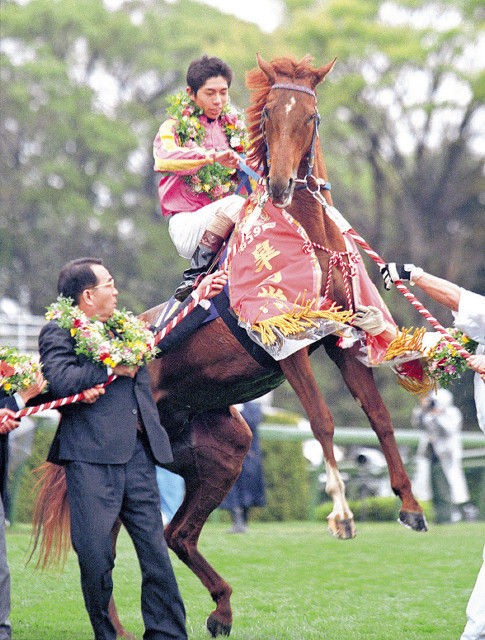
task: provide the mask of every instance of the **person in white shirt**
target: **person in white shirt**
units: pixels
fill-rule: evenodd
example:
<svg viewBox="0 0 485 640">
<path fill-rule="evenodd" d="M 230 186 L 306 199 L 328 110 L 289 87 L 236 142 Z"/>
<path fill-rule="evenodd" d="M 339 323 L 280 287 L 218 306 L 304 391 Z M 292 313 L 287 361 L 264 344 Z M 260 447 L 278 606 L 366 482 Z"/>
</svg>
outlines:
<svg viewBox="0 0 485 640">
<path fill-rule="evenodd" d="M 453 312 L 455 326 L 478 343 L 477 352 L 467 360 L 469 366 L 475 371 L 474 382 L 474 395 L 479 426 L 485 434 L 485 296 L 466 290 L 451 282 L 428 273 L 413 264 L 405 264 L 387 263 L 380 268 L 386 288 L 390 289 L 392 284 L 398 281 L 409 281 L 412 285 L 416 285 L 434 300 L 448 308 Z M 466 609 L 467 622 L 460 640 L 485 640 L 485 546 L 483 552 L 483 562 Z"/>
</svg>

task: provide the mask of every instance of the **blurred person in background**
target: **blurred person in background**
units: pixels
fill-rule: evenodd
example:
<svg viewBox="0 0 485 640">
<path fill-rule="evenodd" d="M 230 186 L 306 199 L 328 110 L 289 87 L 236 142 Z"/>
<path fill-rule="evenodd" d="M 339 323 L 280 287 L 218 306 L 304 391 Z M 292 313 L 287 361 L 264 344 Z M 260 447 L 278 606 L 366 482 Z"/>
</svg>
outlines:
<svg viewBox="0 0 485 640">
<path fill-rule="evenodd" d="M 266 505 L 265 486 L 262 462 L 262 456 L 259 444 L 258 428 L 262 418 L 262 411 L 260 403 L 256 401 L 250 401 L 241 406 L 237 406 L 252 432 L 252 439 L 251 446 L 243 462 L 241 473 L 225 499 L 221 504 L 220 508 L 230 511 L 232 522 L 230 533 L 246 533 L 248 529 L 249 514 L 252 507 L 262 507 Z"/>
<path fill-rule="evenodd" d="M 461 412 L 453 403 L 453 397 L 450 391 L 440 388 L 436 392 L 432 392 L 422 398 L 419 405 L 412 412 L 412 426 L 420 430 L 421 434 L 416 457 L 416 476 L 413 484 L 417 496 L 423 500 L 432 499 L 437 523 L 454 522 L 461 520 L 477 520 L 478 510 L 476 506 L 470 503 L 470 496 L 462 464 L 462 452 L 461 433 L 463 420 Z M 431 486 L 431 495 L 428 493 Z"/>
</svg>

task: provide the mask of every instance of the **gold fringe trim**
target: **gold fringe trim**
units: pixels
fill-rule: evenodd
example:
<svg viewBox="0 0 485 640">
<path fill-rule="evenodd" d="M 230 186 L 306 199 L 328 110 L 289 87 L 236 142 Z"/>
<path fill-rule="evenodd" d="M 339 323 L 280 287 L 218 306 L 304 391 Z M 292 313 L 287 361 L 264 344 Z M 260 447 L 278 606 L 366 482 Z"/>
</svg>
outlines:
<svg viewBox="0 0 485 640">
<path fill-rule="evenodd" d="M 263 344 L 269 345 L 275 342 L 277 337 L 274 331 L 276 329 L 285 337 L 303 332 L 309 328 L 319 326 L 315 319 L 324 319 L 344 324 L 348 323 L 352 320 L 354 313 L 348 310 L 341 311 L 340 308 L 335 305 L 326 310 L 313 310 L 311 302 L 301 307 L 295 307 L 291 312 L 282 314 L 265 320 L 255 322 L 250 328 L 259 333 Z"/>
<path fill-rule="evenodd" d="M 423 338 L 426 331 L 424 327 L 416 329 L 412 327 L 406 328 L 396 329 L 396 336 L 388 346 L 384 360 L 387 361 L 409 354 L 411 352 L 416 352 L 424 356 L 425 348 L 423 345 Z M 422 377 L 418 378 L 401 374 L 398 369 L 394 369 L 397 376 L 397 380 L 399 385 L 411 394 L 419 396 L 427 394 L 436 388 L 436 382 L 429 377 L 423 369 L 422 372 Z"/>
<path fill-rule="evenodd" d="M 412 378 L 408 376 L 402 376 L 397 372 L 397 381 L 400 386 L 412 394 L 418 396 L 426 395 L 437 388 L 436 382 L 433 380 L 423 372 L 423 379 Z"/>
<path fill-rule="evenodd" d="M 396 329 L 396 337 L 392 340 L 387 349 L 384 359 L 387 361 L 414 351 L 415 352 L 424 353 L 423 338 L 426 331 L 425 327 L 416 329 L 413 327 L 408 328 Z"/>
</svg>

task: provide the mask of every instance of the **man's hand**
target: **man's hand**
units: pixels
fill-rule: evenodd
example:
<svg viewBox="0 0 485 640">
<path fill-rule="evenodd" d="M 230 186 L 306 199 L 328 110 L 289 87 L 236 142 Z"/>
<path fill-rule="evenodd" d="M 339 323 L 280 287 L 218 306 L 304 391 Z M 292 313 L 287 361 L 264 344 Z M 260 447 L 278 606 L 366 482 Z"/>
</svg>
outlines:
<svg viewBox="0 0 485 640">
<path fill-rule="evenodd" d="M 15 412 L 7 408 L 0 408 L 0 434 L 4 434 L 8 433 L 20 425 L 20 421 L 14 418 Z M 2 420 L 5 419 L 5 421 Z"/>
<path fill-rule="evenodd" d="M 139 367 L 137 366 L 118 365 L 113 368 L 113 373 L 119 376 L 124 376 L 128 377 L 133 378 L 135 377 L 138 371 Z"/>
<path fill-rule="evenodd" d="M 38 395 L 43 391 L 47 384 L 47 382 L 40 371 L 37 371 L 35 375 L 35 380 L 31 386 L 19 392 L 19 394 L 25 403 L 26 403 L 31 399 Z"/>
<path fill-rule="evenodd" d="M 374 336 L 383 333 L 387 328 L 387 326 L 382 313 L 381 310 L 374 306 L 359 306 L 352 322 L 353 325 L 361 329 L 370 335 Z"/>
<path fill-rule="evenodd" d="M 89 389 L 83 390 L 83 397 L 82 402 L 84 403 L 91 404 L 95 402 L 100 396 L 105 394 L 105 390 L 104 385 L 100 384 Z"/>
<path fill-rule="evenodd" d="M 228 276 L 227 271 L 223 270 L 219 270 L 204 277 L 193 293 L 201 298 L 206 290 L 210 285 L 210 290 L 205 299 L 211 299 L 220 293 L 223 289 L 227 282 Z"/>
<path fill-rule="evenodd" d="M 411 284 L 424 273 L 420 267 L 416 267 L 413 263 L 400 264 L 393 262 L 380 266 L 381 275 L 384 281 L 385 290 L 391 290 L 391 285 L 398 281 L 410 281 Z"/>
<path fill-rule="evenodd" d="M 467 360 L 468 365 L 481 376 L 482 379 L 485 383 L 485 354 L 476 354 L 470 356 Z"/>
</svg>

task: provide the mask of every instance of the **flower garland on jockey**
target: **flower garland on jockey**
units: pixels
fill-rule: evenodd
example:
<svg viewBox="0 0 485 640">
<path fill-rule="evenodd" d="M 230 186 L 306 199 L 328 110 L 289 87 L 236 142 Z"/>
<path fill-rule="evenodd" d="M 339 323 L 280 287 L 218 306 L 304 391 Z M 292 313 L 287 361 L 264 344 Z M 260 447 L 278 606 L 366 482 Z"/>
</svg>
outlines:
<svg viewBox="0 0 485 640">
<path fill-rule="evenodd" d="M 76 344 L 75 349 L 76 354 L 82 354 L 92 361 L 113 368 L 118 365 L 135 366 L 144 365 L 156 357 L 157 351 L 154 335 L 147 324 L 128 311 L 115 309 L 111 317 L 103 323 L 95 318 L 88 318 L 78 306 L 73 304 L 73 299 L 59 296 L 56 302 L 47 307 L 46 320 L 55 320 L 61 328 L 68 329 Z"/>
<path fill-rule="evenodd" d="M 7 395 L 12 395 L 17 392 L 21 392 L 36 383 L 36 375 L 41 369 L 41 365 L 35 356 L 20 353 L 16 348 L 5 346 L 0 346 L 0 386 Z"/>
<path fill-rule="evenodd" d="M 175 131 L 181 146 L 202 146 L 206 134 L 205 127 L 199 118 L 203 115 L 202 109 L 195 104 L 184 91 L 182 91 L 168 98 L 169 106 L 166 112 L 177 122 Z M 227 194 L 235 191 L 236 185 L 233 179 L 235 169 L 229 169 L 218 163 L 204 166 L 194 174 L 184 176 L 185 183 L 197 193 L 204 193 L 212 200 L 216 200 Z M 228 103 L 224 107 L 220 116 L 219 121 L 228 141 L 229 146 L 240 154 L 244 154 L 250 145 L 242 114 Z"/>
</svg>

